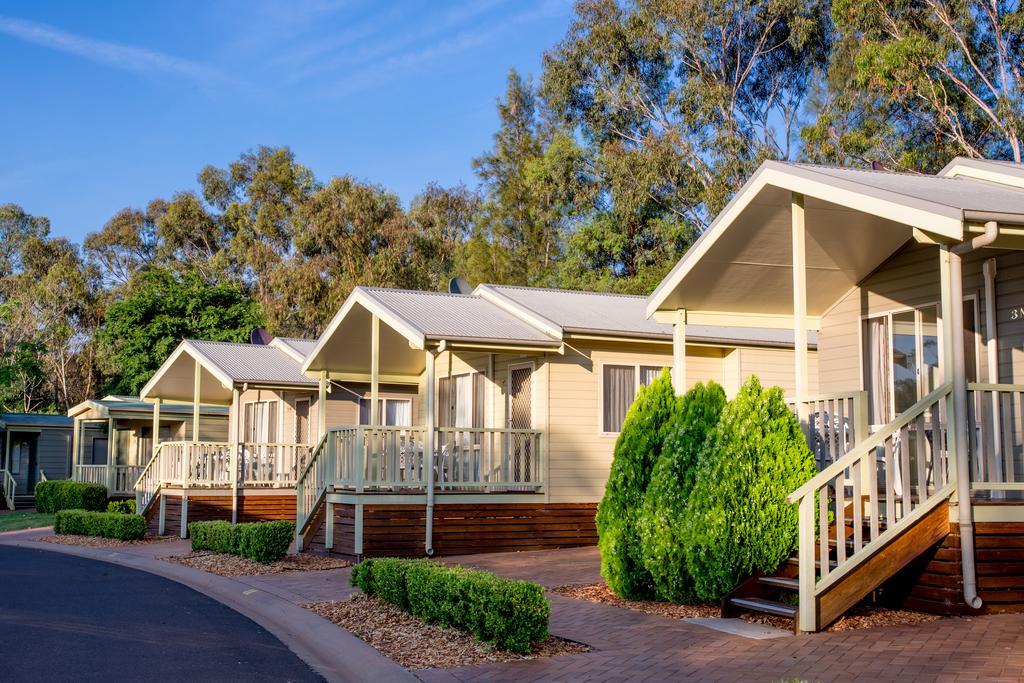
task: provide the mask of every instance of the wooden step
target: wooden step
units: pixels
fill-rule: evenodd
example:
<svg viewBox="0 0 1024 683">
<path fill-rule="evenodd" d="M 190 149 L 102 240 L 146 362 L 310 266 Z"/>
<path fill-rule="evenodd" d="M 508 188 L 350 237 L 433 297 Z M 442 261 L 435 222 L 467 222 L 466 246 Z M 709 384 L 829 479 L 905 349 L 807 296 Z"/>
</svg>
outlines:
<svg viewBox="0 0 1024 683">
<path fill-rule="evenodd" d="M 762 576 L 757 578 L 759 584 L 776 588 L 794 591 L 799 591 L 799 583 L 798 578 L 794 578 L 775 576 Z"/>
<path fill-rule="evenodd" d="M 751 597 L 736 597 L 729 599 L 729 603 L 734 607 L 747 610 L 764 613 L 785 618 L 796 619 L 799 609 L 795 606 L 761 598 Z"/>
</svg>

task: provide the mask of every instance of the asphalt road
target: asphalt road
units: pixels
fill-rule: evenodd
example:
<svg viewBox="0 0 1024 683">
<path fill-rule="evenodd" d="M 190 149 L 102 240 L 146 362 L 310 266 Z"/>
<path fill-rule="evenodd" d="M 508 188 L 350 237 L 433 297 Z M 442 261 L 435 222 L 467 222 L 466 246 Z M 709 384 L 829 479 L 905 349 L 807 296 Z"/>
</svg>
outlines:
<svg viewBox="0 0 1024 683">
<path fill-rule="evenodd" d="M 49 552 L 0 545 L 0 678 L 9 681 L 207 681 L 318 681 L 322 679 L 272 635 L 247 618 L 196 591 L 151 574 L 106 563 Z"/>
</svg>

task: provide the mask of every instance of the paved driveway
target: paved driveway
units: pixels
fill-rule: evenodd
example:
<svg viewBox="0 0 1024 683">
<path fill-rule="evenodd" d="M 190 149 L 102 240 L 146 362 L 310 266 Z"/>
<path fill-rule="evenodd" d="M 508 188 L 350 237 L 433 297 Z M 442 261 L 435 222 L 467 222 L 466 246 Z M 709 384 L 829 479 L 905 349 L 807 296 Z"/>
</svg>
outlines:
<svg viewBox="0 0 1024 683">
<path fill-rule="evenodd" d="M 272 681 L 319 681 L 320 677 L 275 638 L 247 618 L 213 600 L 179 584 L 151 574 L 106 563 L 37 550 L 0 546 L 0 671 L 11 681 L 156 680 L 221 681 L 261 680 Z"/>
</svg>

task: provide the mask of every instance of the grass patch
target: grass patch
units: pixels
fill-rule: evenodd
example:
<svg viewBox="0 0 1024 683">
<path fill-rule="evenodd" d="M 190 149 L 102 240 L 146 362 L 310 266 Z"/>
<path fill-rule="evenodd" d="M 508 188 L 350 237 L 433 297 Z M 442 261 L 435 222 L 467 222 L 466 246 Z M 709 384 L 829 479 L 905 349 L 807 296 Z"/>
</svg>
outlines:
<svg viewBox="0 0 1024 683">
<path fill-rule="evenodd" d="M 13 531 L 35 528 L 46 527 L 51 527 L 54 523 L 54 514 L 26 510 L 0 514 L 0 532 Z"/>
</svg>

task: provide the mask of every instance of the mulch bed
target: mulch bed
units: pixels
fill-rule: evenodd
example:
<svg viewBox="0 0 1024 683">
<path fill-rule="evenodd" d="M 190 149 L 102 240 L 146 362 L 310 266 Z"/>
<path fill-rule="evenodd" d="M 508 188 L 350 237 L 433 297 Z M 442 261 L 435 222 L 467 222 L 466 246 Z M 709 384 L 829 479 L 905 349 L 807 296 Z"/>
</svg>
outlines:
<svg viewBox="0 0 1024 683">
<path fill-rule="evenodd" d="M 720 617 L 720 608 L 716 605 L 678 605 L 671 603 L 652 601 L 626 600 L 615 595 L 605 583 L 560 586 L 549 590 L 553 593 L 567 597 L 584 600 L 671 618 L 704 617 Z M 930 622 L 944 617 L 927 613 L 865 604 L 855 607 L 825 630 L 830 632 L 910 625 Z M 746 621 L 770 626 L 789 631 L 793 628 L 792 620 L 758 613 L 746 612 L 739 617 Z"/>
<path fill-rule="evenodd" d="M 210 551 L 198 551 L 184 555 L 170 556 L 160 559 L 227 577 L 276 574 L 291 571 L 317 571 L 346 568 L 351 566 L 351 562 L 336 558 L 309 554 L 289 555 L 279 561 L 269 564 L 262 564 L 250 559 L 234 555 L 217 553 Z"/>
<path fill-rule="evenodd" d="M 624 608 L 676 619 L 695 617 L 716 617 L 720 615 L 720 608 L 716 605 L 705 604 L 701 605 L 681 605 L 672 603 L 656 601 L 630 600 L 624 599 L 614 594 L 606 584 L 602 583 L 578 585 L 567 585 L 548 589 L 553 593 L 567 597 Z"/>
<path fill-rule="evenodd" d="M 53 543 L 76 546 L 110 548 L 144 545 L 179 540 L 179 536 L 148 536 L 141 540 L 120 540 L 93 536 L 58 534 L 35 538 L 31 541 Z"/>
<path fill-rule="evenodd" d="M 406 669 L 448 668 L 472 665 L 525 660 L 586 652 L 591 648 L 579 643 L 552 636 L 538 645 L 532 654 L 522 655 L 501 650 L 480 642 L 469 633 L 428 623 L 377 597 L 355 594 L 349 599 L 339 602 L 323 602 L 303 605 L 308 609 L 351 632 Z"/>
</svg>

